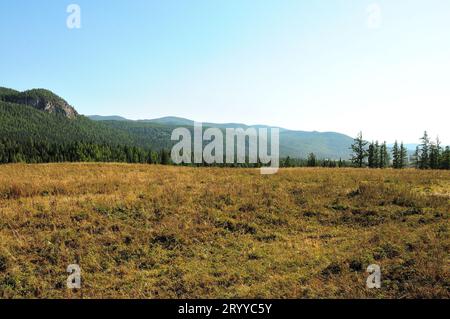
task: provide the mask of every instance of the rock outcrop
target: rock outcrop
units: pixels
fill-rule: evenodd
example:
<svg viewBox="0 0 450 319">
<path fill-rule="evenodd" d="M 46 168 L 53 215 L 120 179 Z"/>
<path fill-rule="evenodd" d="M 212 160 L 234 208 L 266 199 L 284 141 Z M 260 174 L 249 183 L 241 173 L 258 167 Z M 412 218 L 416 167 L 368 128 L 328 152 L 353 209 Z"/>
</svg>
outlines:
<svg viewBox="0 0 450 319">
<path fill-rule="evenodd" d="M 23 92 L 20 92 L 4 88 L 0 88 L 0 100 L 11 103 L 26 105 L 30 106 L 35 108 L 49 113 L 58 114 L 66 117 L 72 119 L 78 116 L 77 111 L 63 99 L 52 92 L 47 90 L 41 89 L 36 89 Z"/>
</svg>

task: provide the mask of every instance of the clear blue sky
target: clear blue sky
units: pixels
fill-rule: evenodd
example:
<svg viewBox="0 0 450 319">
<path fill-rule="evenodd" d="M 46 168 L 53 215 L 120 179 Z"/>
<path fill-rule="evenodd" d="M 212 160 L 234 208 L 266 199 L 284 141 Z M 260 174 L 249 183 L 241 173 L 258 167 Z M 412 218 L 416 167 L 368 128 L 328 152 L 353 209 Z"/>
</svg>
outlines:
<svg viewBox="0 0 450 319">
<path fill-rule="evenodd" d="M 120 115 L 134 119 L 152 118 L 171 115 L 186 117 L 199 121 L 260 123 L 302 130 L 336 131 L 354 136 L 361 128 L 366 138 L 392 141 L 396 138 L 415 143 L 425 128 L 434 136 L 438 134 L 445 143 L 450 143 L 450 1 L 446 0 L 314 0 L 130 0 L 1 0 L 0 5 L 0 85 L 23 90 L 37 87 L 48 88 L 65 98 L 83 114 Z M 81 29 L 68 29 L 66 8 L 71 2 L 81 6 Z M 367 22 L 375 16 L 368 6 L 377 3 L 381 11 L 375 27 Z"/>
</svg>

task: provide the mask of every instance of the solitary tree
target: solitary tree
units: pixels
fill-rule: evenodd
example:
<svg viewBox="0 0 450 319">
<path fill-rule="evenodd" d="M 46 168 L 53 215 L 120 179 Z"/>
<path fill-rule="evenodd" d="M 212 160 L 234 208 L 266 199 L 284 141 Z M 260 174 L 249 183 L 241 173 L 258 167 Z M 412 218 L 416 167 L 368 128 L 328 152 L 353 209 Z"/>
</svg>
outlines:
<svg viewBox="0 0 450 319">
<path fill-rule="evenodd" d="M 365 158 L 369 155 L 366 149 L 368 142 L 363 140 L 362 133 L 361 131 L 354 140 L 354 142 L 351 146 L 352 152 L 353 150 L 352 159 L 352 163 L 361 168 L 363 166 Z"/>
</svg>

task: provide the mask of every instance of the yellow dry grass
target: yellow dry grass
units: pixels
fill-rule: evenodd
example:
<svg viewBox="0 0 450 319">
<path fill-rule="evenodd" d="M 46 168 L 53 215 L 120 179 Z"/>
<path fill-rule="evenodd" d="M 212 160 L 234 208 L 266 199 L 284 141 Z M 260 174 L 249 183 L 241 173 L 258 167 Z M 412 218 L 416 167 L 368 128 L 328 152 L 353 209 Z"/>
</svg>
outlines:
<svg viewBox="0 0 450 319">
<path fill-rule="evenodd" d="M 449 256 L 450 172 L 442 171 L 339 169 L 283 169 L 273 176 L 263 176 L 255 169 L 196 168 L 116 164 L 70 164 L 20 165 L 0 166 L 0 298 L 324 298 L 446 298 L 450 296 Z M 82 290 L 76 291 L 66 289 L 67 265 L 78 263 L 82 269 Z M 382 289 L 366 289 L 366 267 L 370 264 L 380 264 L 382 273 Z"/>
</svg>

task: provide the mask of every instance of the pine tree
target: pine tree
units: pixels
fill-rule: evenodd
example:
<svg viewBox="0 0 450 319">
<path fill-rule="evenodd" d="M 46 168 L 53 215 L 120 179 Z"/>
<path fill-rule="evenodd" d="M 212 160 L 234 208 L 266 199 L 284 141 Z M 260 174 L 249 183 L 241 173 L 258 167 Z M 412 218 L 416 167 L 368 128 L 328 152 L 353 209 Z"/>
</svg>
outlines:
<svg viewBox="0 0 450 319">
<path fill-rule="evenodd" d="M 147 152 L 146 161 L 149 164 L 153 164 L 153 154 L 152 150 L 150 150 Z"/>
<path fill-rule="evenodd" d="M 444 169 L 450 169 L 450 147 L 448 146 L 446 146 L 445 150 L 443 152 L 441 162 L 441 168 Z"/>
<path fill-rule="evenodd" d="M 381 146 L 380 149 L 380 155 L 379 166 L 380 168 L 384 168 L 388 167 L 389 161 L 389 156 L 386 143 L 385 141 Z"/>
<path fill-rule="evenodd" d="M 286 156 L 288 157 L 286 158 L 284 163 L 284 167 L 291 167 L 292 163 L 291 165 L 291 161 L 290 156 Z"/>
<path fill-rule="evenodd" d="M 378 141 L 377 140 L 374 146 L 374 168 L 379 168 L 380 166 L 380 146 Z"/>
<path fill-rule="evenodd" d="M 439 153 L 436 144 L 435 145 L 432 141 L 430 144 L 429 151 L 429 168 L 432 169 L 436 169 L 438 165 L 439 157 Z"/>
<path fill-rule="evenodd" d="M 372 142 L 369 146 L 368 153 L 368 164 L 369 168 L 374 168 L 376 167 L 375 152 L 375 145 L 373 141 Z"/>
<path fill-rule="evenodd" d="M 400 149 L 399 164 L 399 168 L 401 169 L 405 168 L 408 164 L 408 153 L 406 148 L 403 143 L 404 142 L 401 142 Z"/>
<path fill-rule="evenodd" d="M 430 146 L 430 153 L 429 158 L 430 168 L 433 169 L 439 169 L 440 165 L 441 151 L 440 141 L 438 137 L 436 140 L 436 143 L 431 143 Z"/>
<path fill-rule="evenodd" d="M 355 139 L 354 138 L 354 142 L 351 146 L 352 152 L 353 150 L 352 159 L 352 163 L 356 165 L 358 167 L 363 167 L 365 158 L 368 156 L 367 149 L 366 151 L 366 146 L 368 142 L 363 140 L 362 133 L 361 131 Z"/>
<path fill-rule="evenodd" d="M 400 165 L 400 152 L 397 140 L 396 140 L 393 147 L 392 151 L 393 157 L 393 168 L 396 169 L 401 168 Z"/>
<path fill-rule="evenodd" d="M 414 155 L 414 165 L 416 169 L 419 169 L 420 167 L 420 150 L 419 146 L 416 146 L 416 149 Z"/>
<path fill-rule="evenodd" d="M 425 130 L 423 137 L 421 138 L 422 144 L 420 145 L 419 164 L 419 168 L 422 169 L 426 169 L 430 168 L 429 155 L 430 140 L 426 131 Z"/>
<path fill-rule="evenodd" d="M 310 153 L 308 156 L 307 165 L 309 167 L 316 167 L 317 165 L 317 161 L 316 157 L 314 153 Z"/>
<path fill-rule="evenodd" d="M 169 163 L 169 153 L 164 149 L 162 149 L 161 152 L 160 156 L 160 160 L 162 165 L 168 165 Z"/>
</svg>

